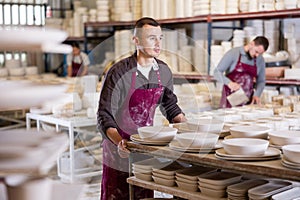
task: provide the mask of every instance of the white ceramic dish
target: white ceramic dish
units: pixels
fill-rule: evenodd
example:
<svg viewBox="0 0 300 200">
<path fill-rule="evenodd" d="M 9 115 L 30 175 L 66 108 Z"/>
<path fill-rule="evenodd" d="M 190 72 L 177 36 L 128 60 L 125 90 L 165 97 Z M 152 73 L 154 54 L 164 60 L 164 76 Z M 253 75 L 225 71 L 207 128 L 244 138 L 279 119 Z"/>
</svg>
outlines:
<svg viewBox="0 0 300 200">
<path fill-rule="evenodd" d="M 201 186 L 199 186 L 200 192 L 204 194 L 205 195 L 212 197 L 218 198 L 222 198 L 222 197 L 226 196 L 226 190 L 217 190 L 208 188 Z"/>
<path fill-rule="evenodd" d="M 290 161 L 295 163 L 299 163 L 300 165 L 300 144 L 296 144 L 292 145 L 293 144 L 289 145 L 284 145 L 282 148 L 283 154 L 286 159 Z"/>
<path fill-rule="evenodd" d="M 227 139 L 222 141 L 222 144 L 224 149 L 226 153 L 236 155 L 263 155 L 267 149 L 269 144 L 269 141 L 261 139 L 251 138 L 234 138 L 232 139 Z"/>
<path fill-rule="evenodd" d="M 202 148 L 196 147 L 198 148 L 188 147 L 184 147 L 180 145 L 178 141 L 174 140 L 169 143 L 169 148 L 176 151 L 192 153 L 211 153 L 215 152 L 216 149 L 221 148 L 221 145 L 217 143 L 214 148 Z"/>
<path fill-rule="evenodd" d="M 275 148 L 270 147 L 269 146 L 263 155 L 244 155 L 232 154 L 228 154 L 223 148 L 216 150 L 216 155 L 229 158 L 256 158 L 260 157 L 261 158 L 276 157 L 280 156 L 281 152 L 281 151 Z"/>
<path fill-rule="evenodd" d="M 194 166 L 180 170 L 176 171 L 176 176 L 179 178 L 187 179 L 188 180 L 197 181 L 199 176 L 202 174 L 214 171 L 216 171 L 216 169 L 212 168 L 204 167 L 194 165 L 196 166 Z"/>
<path fill-rule="evenodd" d="M 240 126 L 234 126 L 229 129 L 231 134 L 234 138 L 256 138 L 267 139 L 268 135 L 268 133 L 271 129 L 267 127 L 255 125 L 247 126 L 248 125 L 244 125 Z"/>
<path fill-rule="evenodd" d="M 147 159 L 140 161 L 132 163 L 132 165 L 135 169 L 139 169 L 147 171 L 152 171 L 152 168 L 157 166 L 162 167 L 166 166 L 172 163 L 172 160 L 164 158 L 149 158 L 151 159 Z"/>
<path fill-rule="evenodd" d="M 273 180 L 268 183 L 255 187 L 249 190 L 248 191 L 248 196 L 253 199 L 262 199 L 271 197 L 272 195 L 289 189 L 292 187 L 292 183 L 287 181 L 275 181 Z"/>
<path fill-rule="evenodd" d="M 300 145 L 300 133 L 299 131 L 285 130 L 278 130 L 276 131 L 271 131 L 270 130 L 269 135 L 270 140 L 269 138 L 271 144 L 283 146 L 283 145 L 294 144 L 299 143 Z"/>
<path fill-rule="evenodd" d="M 215 119 L 198 119 L 196 120 L 191 120 L 187 121 L 187 124 L 190 130 L 193 130 L 199 132 L 210 132 L 219 134 L 223 129 L 224 123 L 224 121 Z"/>
<path fill-rule="evenodd" d="M 176 139 L 178 142 L 182 147 L 193 148 L 206 148 L 206 149 L 210 148 L 214 148 L 217 143 L 219 136 L 219 135 L 213 133 L 197 132 L 188 132 L 184 133 L 178 134 L 176 136 Z"/>
<path fill-rule="evenodd" d="M 139 179 L 147 181 L 152 181 L 152 175 L 150 174 L 146 174 L 133 172 L 134 176 Z"/>
<path fill-rule="evenodd" d="M 139 136 L 143 139 L 153 140 L 157 141 L 158 140 L 171 141 L 175 136 L 178 130 L 178 129 L 166 126 L 144 126 L 146 127 L 142 127 L 138 128 L 138 132 Z"/>
<path fill-rule="evenodd" d="M 242 175 L 234 173 L 229 172 L 217 171 L 215 172 L 207 173 L 199 176 L 198 179 L 201 183 L 205 183 L 215 185 L 221 185 L 225 186 L 235 183 L 241 180 L 242 176 Z"/>
<path fill-rule="evenodd" d="M 283 192 L 281 192 L 272 196 L 272 200 L 292 200 L 298 198 L 300 198 L 300 187 L 294 187 L 294 188 L 287 190 Z"/>
<path fill-rule="evenodd" d="M 174 173 L 173 175 L 168 175 L 160 173 L 156 171 L 153 171 L 152 174 L 153 176 L 165 179 L 169 180 L 170 179 L 175 179 Z"/>
<path fill-rule="evenodd" d="M 132 135 L 130 136 L 130 140 L 132 140 L 132 141 L 140 144 L 151 145 L 163 146 L 169 144 L 170 141 L 166 141 L 154 140 L 150 140 L 139 138 L 141 137 L 137 134 Z"/>
<path fill-rule="evenodd" d="M 153 176 L 152 175 L 152 179 L 153 179 L 155 183 L 162 185 L 168 186 L 171 187 L 175 185 L 175 179 L 170 179 L 172 180 L 168 179 L 165 179 Z"/>
<path fill-rule="evenodd" d="M 189 191 L 196 192 L 198 190 L 198 186 L 197 182 L 193 184 L 188 183 L 179 181 L 180 180 L 175 180 L 176 183 L 178 187 L 184 190 Z"/>
</svg>

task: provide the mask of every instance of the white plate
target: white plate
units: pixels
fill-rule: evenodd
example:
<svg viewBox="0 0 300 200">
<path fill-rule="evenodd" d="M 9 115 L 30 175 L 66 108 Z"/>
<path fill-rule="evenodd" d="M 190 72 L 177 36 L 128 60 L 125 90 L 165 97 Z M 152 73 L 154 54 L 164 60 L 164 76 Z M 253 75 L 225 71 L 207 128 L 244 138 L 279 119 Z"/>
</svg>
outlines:
<svg viewBox="0 0 300 200">
<path fill-rule="evenodd" d="M 280 159 L 281 157 L 280 150 L 273 148 L 269 147 L 264 155 L 260 155 L 256 157 L 250 156 L 252 157 L 250 157 L 246 155 L 234 155 L 228 154 L 223 150 L 225 149 L 220 149 L 216 150 L 215 157 L 226 160 L 243 161 L 262 161 L 267 160 Z"/>
<path fill-rule="evenodd" d="M 214 148 L 199 148 L 185 147 L 181 146 L 178 141 L 174 140 L 169 143 L 169 148 L 173 150 L 184 152 L 193 153 L 208 153 L 212 152 L 213 153 L 216 149 L 221 148 L 221 144 L 219 143 L 218 142 Z"/>
<path fill-rule="evenodd" d="M 141 137 L 137 134 L 133 134 L 135 135 L 131 135 L 130 138 L 132 141 L 140 144 L 153 145 L 163 146 L 169 144 L 169 141 L 156 141 L 139 138 Z"/>
</svg>

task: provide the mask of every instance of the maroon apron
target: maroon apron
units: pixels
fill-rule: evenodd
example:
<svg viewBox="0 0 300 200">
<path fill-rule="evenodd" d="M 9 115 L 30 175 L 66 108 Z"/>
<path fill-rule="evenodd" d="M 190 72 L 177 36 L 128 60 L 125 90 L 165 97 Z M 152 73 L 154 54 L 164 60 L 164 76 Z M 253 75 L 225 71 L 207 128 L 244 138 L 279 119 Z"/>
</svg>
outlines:
<svg viewBox="0 0 300 200">
<path fill-rule="evenodd" d="M 77 75 L 78 73 L 79 75 L 80 68 L 83 62 L 82 58 L 81 57 L 80 55 L 81 63 L 75 63 L 74 61 L 74 57 L 72 60 L 72 77 L 76 77 Z"/>
<path fill-rule="evenodd" d="M 239 83 L 244 91 L 247 97 L 251 100 L 253 93 L 254 78 L 257 76 L 257 72 L 256 59 L 254 59 L 254 66 L 243 63 L 240 61 L 241 57 L 241 55 L 239 55 L 239 59 L 233 71 L 228 74 L 227 75 L 227 76 L 231 81 Z M 230 89 L 227 85 L 224 84 L 222 92 L 222 96 L 220 104 L 221 109 L 222 108 L 231 108 L 231 105 L 227 99 L 227 95 L 228 96 L 232 93 Z M 249 103 L 247 102 L 245 103 L 240 105 L 240 106 Z"/>
<path fill-rule="evenodd" d="M 118 114 L 116 120 L 118 127 L 118 131 L 122 138 L 129 140 L 131 134 L 137 134 L 137 127 L 153 125 L 153 120 L 157 104 L 163 92 L 159 71 L 156 71 L 159 88 L 141 89 L 135 89 L 136 77 L 136 72 L 132 73 L 132 80 L 130 89 L 125 101 Z M 103 139 L 103 169 L 101 189 L 101 200 L 129 200 L 129 186 L 126 180 L 129 176 L 129 165 L 128 158 L 121 158 L 118 153 L 117 148 L 109 139 Z M 149 198 L 153 198 L 153 191 L 139 187 L 134 186 L 134 199 Z M 134 159 L 138 159 L 138 155 L 133 155 Z"/>
</svg>

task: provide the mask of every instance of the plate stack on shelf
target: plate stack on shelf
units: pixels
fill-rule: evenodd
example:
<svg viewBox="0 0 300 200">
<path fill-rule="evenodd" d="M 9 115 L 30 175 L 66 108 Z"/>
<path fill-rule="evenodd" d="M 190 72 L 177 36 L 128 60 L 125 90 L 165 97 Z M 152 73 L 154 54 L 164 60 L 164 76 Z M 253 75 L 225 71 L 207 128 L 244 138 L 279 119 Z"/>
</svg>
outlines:
<svg viewBox="0 0 300 200">
<path fill-rule="evenodd" d="M 152 169 L 152 177 L 155 183 L 162 185 L 171 187 L 175 185 L 175 174 L 177 170 L 180 170 L 185 168 L 186 167 L 190 167 L 190 165 L 184 165 L 176 161 L 170 164 L 170 165 L 163 167 L 154 166 Z"/>
<path fill-rule="evenodd" d="M 268 199 L 273 195 L 283 191 L 285 191 L 292 188 L 292 183 L 287 181 L 277 180 L 270 180 L 268 183 L 255 187 L 249 190 L 248 191 L 248 197 L 253 200 L 257 200 Z"/>
<path fill-rule="evenodd" d="M 224 54 L 224 50 L 222 46 L 220 45 L 212 45 L 211 48 L 211 62 L 212 66 L 209 73 L 210 75 L 214 75 L 213 74 L 214 69 L 215 69 L 222 58 Z"/>
<path fill-rule="evenodd" d="M 194 0 L 193 5 L 193 15 L 195 16 L 202 15 L 206 15 L 210 13 L 210 0 Z"/>
<path fill-rule="evenodd" d="M 226 13 L 229 14 L 238 13 L 239 11 L 238 6 L 239 8 L 239 0 L 227 0 L 226 5 Z"/>
<path fill-rule="evenodd" d="M 165 166 L 171 163 L 171 161 L 167 159 L 162 159 L 150 158 L 152 159 L 148 159 L 132 163 L 132 167 L 133 173 L 134 174 L 136 178 L 147 181 L 152 181 L 152 168 L 155 166 Z"/>
<path fill-rule="evenodd" d="M 300 143 L 300 133 L 299 131 L 287 130 L 273 130 L 275 131 L 270 131 L 268 135 L 269 135 L 269 140 L 270 146 L 275 147 L 281 149 L 283 145 L 295 144 Z"/>
<path fill-rule="evenodd" d="M 234 30 L 233 35 L 233 47 L 237 47 L 242 46 L 245 44 L 245 36 L 246 38 L 245 31 L 243 30 Z"/>
<path fill-rule="evenodd" d="M 294 188 L 278 193 L 272 196 L 272 200 L 295 200 L 300 199 L 300 187 L 294 187 Z"/>
<path fill-rule="evenodd" d="M 194 166 L 181 170 L 176 171 L 176 175 L 175 176 L 176 180 L 175 181 L 178 187 L 182 189 L 187 191 L 191 191 L 196 192 L 198 189 L 198 177 L 203 174 L 205 173 L 209 173 L 210 172 L 215 171 L 215 169 L 198 166 Z"/>
<path fill-rule="evenodd" d="M 242 175 L 234 173 L 222 171 L 217 171 L 215 172 L 208 173 L 198 176 L 198 181 L 200 192 L 208 196 L 219 198 L 226 197 L 227 195 L 226 190 L 227 186 L 234 184 L 240 181 L 242 177 Z"/>
<path fill-rule="evenodd" d="M 130 0 L 114 0 L 116 1 L 112 1 L 111 15 L 111 19 L 114 21 L 132 21 L 133 19 L 133 15 L 131 11 L 130 10 L 130 4 L 131 6 Z"/>
<path fill-rule="evenodd" d="M 300 145 L 299 143 L 297 144 L 284 145 L 282 148 L 283 156 L 282 161 L 282 165 L 289 168 L 299 170 L 300 168 Z"/>
<path fill-rule="evenodd" d="M 249 10 L 249 3 L 250 5 L 249 0 L 240 0 L 239 5 L 239 11 L 243 13 L 244 12 L 248 12 Z"/>
<path fill-rule="evenodd" d="M 268 183 L 268 181 L 267 180 L 257 179 L 251 179 L 247 180 L 243 180 L 242 182 L 231 185 L 227 187 L 228 200 L 247 200 L 248 198 L 248 190 L 255 187 Z"/>
<path fill-rule="evenodd" d="M 98 22 L 101 22 L 110 21 L 109 3 L 109 0 L 97 0 L 96 3 L 96 7 L 97 11 L 96 16 L 98 17 L 96 17 Z"/>
<path fill-rule="evenodd" d="M 210 3 L 210 13 L 213 14 L 226 14 L 226 0 L 221 1 L 217 0 L 211 0 Z"/>
</svg>

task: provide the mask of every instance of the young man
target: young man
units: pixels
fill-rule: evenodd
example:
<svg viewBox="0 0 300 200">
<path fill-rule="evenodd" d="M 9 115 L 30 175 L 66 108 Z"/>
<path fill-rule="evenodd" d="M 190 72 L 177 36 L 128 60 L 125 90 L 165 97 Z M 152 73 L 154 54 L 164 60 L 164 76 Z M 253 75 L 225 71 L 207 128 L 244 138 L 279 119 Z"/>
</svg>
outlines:
<svg viewBox="0 0 300 200">
<path fill-rule="evenodd" d="M 130 152 L 127 148 L 127 142 L 132 134 L 136 134 L 139 127 L 152 125 L 156 107 L 159 106 L 162 112 L 170 122 L 182 122 L 186 120 L 182 111 L 177 104 L 177 98 L 173 92 L 173 81 L 172 74 L 167 64 L 157 58 L 161 52 L 162 38 L 163 38 L 161 26 L 152 18 L 145 17 L 138 20 L 135 25 L 133 40 L 136 47 L 136 52 L 132 55 L 114 64 L 107 73 L 105 79 L 100 96 L 99 106 L 97 118 L 100 131 L 104 134 L 105 138 L 103 142 L 103 172 L 101 190 L 101 200 L 116 199 L 129 199 L 129 187 L 126 181 L 128 177 L 128 157 Z M 135 199 L 153 197 L 153 191 L 141 188 L 134 188 Z"/>
<path fill-rule="evenodd" d="M 258 36 L 253 40 L 245 46 L 239 47 L 234 48 L 228 51 L 221 60 L 214 71 L 214 78 L 219 82 L 224 83 L 220 105 L 221 108 L 230 108 L 231 106 L 227 99 L 227 96 L 241 88 L 242 88 L 250 101 L 245 103 L 255 103 L 260 104 L 260 97 L 263 90 L 265 86 L 265 63 L 264 59 L 262 55 L 267 49 L 269 45 L 268 39 L 262 36 Z M 254 78 L 256 82 L 255 85 L 256 87 L 254 89 Z"/>
</svg>

